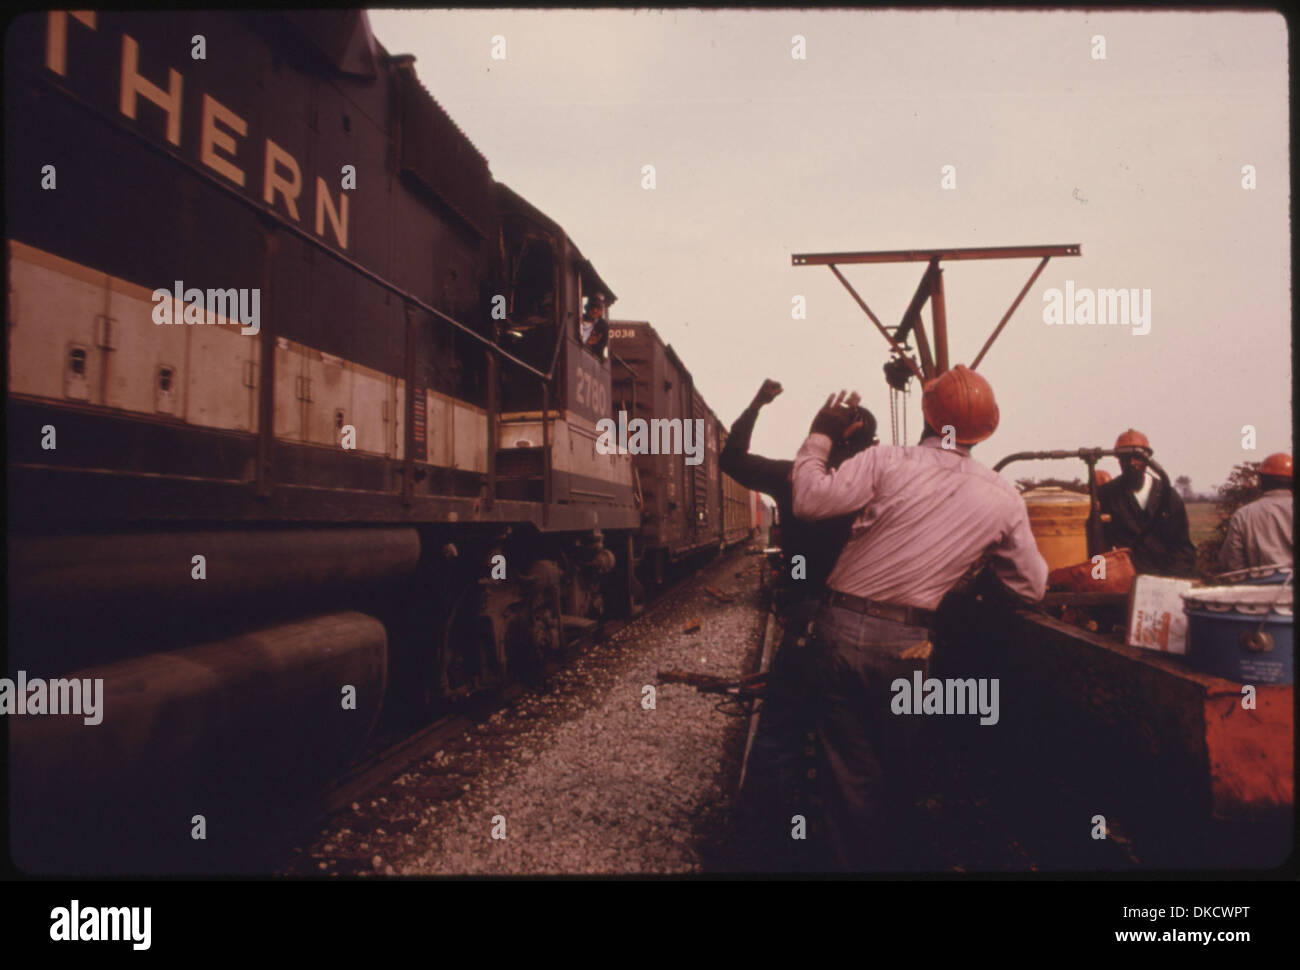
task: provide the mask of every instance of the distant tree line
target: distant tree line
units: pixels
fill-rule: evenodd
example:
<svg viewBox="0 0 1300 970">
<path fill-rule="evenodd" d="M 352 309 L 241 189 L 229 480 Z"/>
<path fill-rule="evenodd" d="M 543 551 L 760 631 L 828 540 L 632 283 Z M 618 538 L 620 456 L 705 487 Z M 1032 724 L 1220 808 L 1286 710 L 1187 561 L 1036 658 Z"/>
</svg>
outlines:
<svg viewBox="0 0 1300 970">
<path fill-rule="evenodd" d="M 1077 478 L 1070 480 L 1059 478 L 1021 478 L 1016 480 L 1016 485 L 1023 491 L 1041 487 L 1059 487 L 1065 490 L 1088 494 L 1087 486 L 1083 479 Z"/>
<path fill-rule="evenodd" d="M 1190 476 L 1180 475 L 1174 481 L 1174 486 L 1185 502 L 1214 502 L 1218 500 L 1218 489 L 1212 485 L 1208 492 L 1196 492 L 1192 489 Z"/>
<path fill-rule="evenodd" d="M 1066 490 L 1086 494 L 1088 490 L 1085 481 L 1078 477 L 1069 480 L 1054 477 L 1042 478 L 1025 477 L 1015 480 L 1021 492 L 1040 487 L 1059 487 Z M 1182 475 L 1174 479 L 1174 487 L 1185 502 L 1217 502 L 1220 498 L 1218 491 L 1213 489 L 1207 493 L 1197 493 L 1192 490 L 1190 476 Z"/>
<path fill-rule="evenodd" d="M 1197 568 L 1203 575 L 1210 575 L 1219 571 L 1218 558 L 1231 517 L 1239 508 L 1261 496 L 1258 471 L 1261 462 L 1244 462 L 1236 465 L 1230 474 L 1226 483 L 1220 486 L 1214 499 L 1219 520 L 1212 535 L 1198 545 Z"/>
</svg>

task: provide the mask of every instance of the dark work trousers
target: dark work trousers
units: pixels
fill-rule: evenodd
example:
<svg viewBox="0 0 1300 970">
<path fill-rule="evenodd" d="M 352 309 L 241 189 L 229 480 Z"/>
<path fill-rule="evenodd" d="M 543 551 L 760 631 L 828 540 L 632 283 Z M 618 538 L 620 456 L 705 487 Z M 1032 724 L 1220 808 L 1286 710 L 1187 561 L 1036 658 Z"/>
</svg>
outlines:
<svg viewBox="0 0 1300 970">
<path fill-rule="evenodd" d="M 816 614 L 805 674 L 815 725 L 818 779 L 823 805 L 823 823 L 830 866 L 840 871 L 863 872 L 894 868 L 896 860 L 903 858 L 906 847 L 897 845 L 899 834 L 892 823 L 890 778 L 897 782 L 906 761 L 919 757 L 917 717 L 891 713 L 891 683 L 900 676 L 910 681 L 912 669 L 927 669 L 923 661 L 904 659 L 900 654 L 931 639 L 929 629 L 877 618 L 839 607 L 822 605 Z"/>
<path fill-rule="evenodd" d="M 813 727 L 807 696 L 805 671 L 810 641 L 808 628 L 819 604 L 816 598 L 789 598 L 780 609 L 782 636 L 771 662 L 758 725 L 750 755 L 737 832 L 742 833 L 743 868 L 764 872 L 819 871 L 814 837 L 808 831 L 808 820 L 813 814 L 808 804 L 809 770 L 814 764 L 810 753 L 804 753 Z M 803 818 L 803 838 L 791 838 L 796 818 Z"/>
<path fill-rule="evenodd" d="M 811 639 L 808 630 L 821 603 L 816 599 L 794 601 L 785 608 L 782 615 L 782 637 L 769 674 L 766 706 L 778 706 L 784 709 L 801 710 L 805 706 L 806 680 L 805 672 Z"/>
<path fill-rule="evenodd" d="M 793 810 L 798 810 L 799 793 L 806 784 L 806 765 L 803 753 L 807 734 L 814 729 L 807 680 L 807 669 L 811 640 L 809 628 L 819 605 L 816 599 L 793 602 L 784 610 L 782 639 L 770 670 L 763 708 L 763 733 L 770 750 L 783 803 Z"/>
</svg>

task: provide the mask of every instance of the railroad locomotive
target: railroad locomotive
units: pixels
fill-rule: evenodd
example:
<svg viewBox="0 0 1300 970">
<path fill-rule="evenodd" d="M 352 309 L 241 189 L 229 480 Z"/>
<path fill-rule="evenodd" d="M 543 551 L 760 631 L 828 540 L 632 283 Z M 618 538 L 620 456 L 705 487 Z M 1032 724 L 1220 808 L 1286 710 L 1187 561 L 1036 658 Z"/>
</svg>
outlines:
<svg viewBox="0 0 1300 970">
<path fill-rule="evenodd" d="M 192 761 L 195 785 L 300 767 L 328 775 L 357 750 L 382 708 L 417 711 L 537 673 L 546 655 L 608 614 L 634 612 L 644 584 L 661 581 L 667 564 L 747 538 L 762 507 L 717 468 L 724 430 L 668 347 L 684 397 L 615 401 L 610 361 L 578 340 L 583 299 L 617 296 L 558 224 L 491 175 L 487 161 L 417 79 L 412 57 L 387 53 L 360 12 L 97 13 L 56 11 L 19 17 L 7 31 L 5 56 L 10 669 L 103 678 L 108 715 L 98 729 L 53 718 L 14 720 L 15 810 L 28 806 L 32 831 L 55 793 L 51 759 L 111 790 L 157 790 L 160 766 Z M 597 448 L 597 423 L 623 403 L 707 420 L 707 452 L 697 468 L 677 456 L 608 455 Z"/>
</svg>

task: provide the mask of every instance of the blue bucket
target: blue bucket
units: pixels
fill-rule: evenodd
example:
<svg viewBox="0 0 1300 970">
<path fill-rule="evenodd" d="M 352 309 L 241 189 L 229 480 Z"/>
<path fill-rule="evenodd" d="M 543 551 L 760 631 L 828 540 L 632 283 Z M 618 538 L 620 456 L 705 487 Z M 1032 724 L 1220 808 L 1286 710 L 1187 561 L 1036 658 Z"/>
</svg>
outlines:
<svg viewBox="0 0 1300 970">
<path fill-rule="evenodd" d="M 1242 584 L 1197 588 L 1181 594 L 1188 623 L 1187 663 L 1200 671 L 1245 684 L 1293 684 L 1293 589 L 1288 586 Z"/>
<path fill-rule="evenodd" d="M 1248 584 L 1253 585 L 1281 585 L 1289 579 L 1293 572 L 1293 565 L 1289 563 L 1256 566 L 1214 575 L 1214 580 L 1217 584 L 1228 585 Z"/>
</svg>

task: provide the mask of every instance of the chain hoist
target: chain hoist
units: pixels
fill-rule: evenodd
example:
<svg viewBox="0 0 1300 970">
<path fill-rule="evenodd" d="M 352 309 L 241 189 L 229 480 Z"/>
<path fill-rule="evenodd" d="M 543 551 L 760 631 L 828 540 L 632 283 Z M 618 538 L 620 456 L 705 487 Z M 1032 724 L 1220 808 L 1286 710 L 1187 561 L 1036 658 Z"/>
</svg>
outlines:
<svg viewBox="0 0 1300 970">
<path fill-rule="evenodd" d="M 887 383 L 890 389 L 890 411 L 892 443 L 897 445 L 906 441 L 907 432 L 906 423 L 906 409 L 907 399 L 910 393 L 909 385 L 912 375 L 912 370 L 903 356 L 896 354 L 883 367 Z"/>
</svg>

